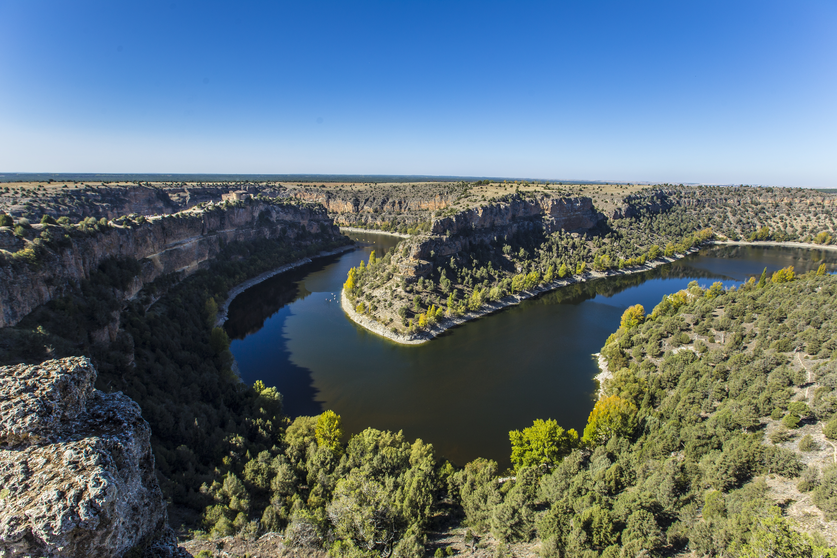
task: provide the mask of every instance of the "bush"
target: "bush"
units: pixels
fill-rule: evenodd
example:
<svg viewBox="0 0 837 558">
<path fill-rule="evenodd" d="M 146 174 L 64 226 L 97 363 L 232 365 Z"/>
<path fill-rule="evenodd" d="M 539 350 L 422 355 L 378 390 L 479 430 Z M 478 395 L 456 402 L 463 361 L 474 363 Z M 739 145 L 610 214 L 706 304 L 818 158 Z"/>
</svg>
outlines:
<svg viewBox="0 0 837 558">
<path fill-rule="evenodd" d="M 799 427 L 800 421 L 800 417 L 793 413 L 788 413 L 782 420 L 783 425 L 790 429 L 795 429 Z"/>
<path fill-rule="evenodd" d="M 815 450 L 819 449 L 818 444 L 817 445 L 810 434 L 806 434 L 800 441 L 799 446 L 799 450 L 805 452 L 815 451 Z"/>
<path fill-rule="evenodd" d="M 833 440 L 837 440 L 837 415 L 827 423 L 823 429 L 823 432 L 826 438 Z"/>
</svg>

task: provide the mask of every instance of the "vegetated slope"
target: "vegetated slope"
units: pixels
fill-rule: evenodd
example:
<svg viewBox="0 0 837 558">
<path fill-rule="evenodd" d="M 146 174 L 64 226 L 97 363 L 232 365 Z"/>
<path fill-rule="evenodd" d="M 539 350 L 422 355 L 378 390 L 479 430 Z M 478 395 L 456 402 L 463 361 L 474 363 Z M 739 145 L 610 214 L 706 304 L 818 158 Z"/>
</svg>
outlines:
<svg viewBox="0 0 837 558">
<path fill-rule="evenodd" d="M 787 556 L 835 555 L 823 548 L 837 539 L 832 521 L 837 513 L 837 469 L 829 436 L 837 437 L 837 320 L 831 310 L 837 295 L 837 279 L 821 270 L 796 278 L 789 269 L 726 292 L 719 283 L 706 290 L 695 285 L 665 298 L 646 319 L 641 307 L 630 308 L 602 351 L 614 372 L 581 437 L 548 420 L 509 434 L 515 472 L 501 476 L 495 462 L 478 458 L 461 469 L 434 462 L 432 446 L 419 440 L 411 444 L 400 434 L 369 429 L 340 444 L 340 418 L 332 413 L 294 419 L 277 446 L 240 462 L 225 462 L 227 477 L 205 488 L 217 503 L 205 514 L 205 527 L 215 536 L 243 533 L 251 537 L 267 529 L 284 532 L 286 545 L 301 550 L 327 549 L 335 556 L 419 556 L 452 544 L 460 555 L 528 553 L 535 549 L 543 556 L 621 556 L 682 554 L 761 557 L 768 548 Z M 451 535 L 425 537 L 441 529 Z"/>
<path fill-rule="evenodd" d="M 619 330 L 609 339 L 602 352 L 615 376 L 604 385 L 608 398 L 600 400 L 591 416 L 619 402 L 628 410 L 605 415 L 604 425 L 636 424 L 633 443 L 611 441 L 599 446 L 578 466 L 566 462 L 541 483 L 542 495 L 550 497 L 551 513 L 557 513 L 574 499 L 593 496 L 594 516 L 608 518 L 616 529 L 600 528 L 599 540 L 618 541 L 639 548 L 687 547 L 699 554 L 736 555 L 745 544 L 758 545 L 749 533 L 775 529 L 780 520 L 771 519 L 773 504 L 800 520 L 798 527 L 824 536 L 832 545 L 837 537 L 834 527 L 837 466 L 823 431 L 834 436 L 827 424 L 837 410 L 837 320 L 832 309 L 837 298 L 837 278 L 824 275 L 824 269 L 794 281 L 792 270 L 783 270 L 762 282 L 749 281 L 736 291 L 724 292 L 719 283 L 705 292 L 694 283 L 687 290 L 665 297 L 646 320 L 637 306 L 626 312 Z M 586 478 L 589 490 L 574 494 L 573 485 Z M 584 437 L 597 438 L 597 429 L 589 423 Z M 559 533 L 554 546 L 574 544 Z"/>
<path fill-rule="evenodd" d="M 176 505 L 175 524 L 192 522 L 211 500 L 199 493 L 200 485 L 216 478 L 216 466 L 225 459 L 236 461 L 249 451 L 256 453 L 275 444 L 282 427 L 281 396 L 273 388 L 257 391 L 242 385 L 231 369 L 232 358 L 228 351 L 229 341 L 223 329 L 214 327 L 219 305 L 232 287 L 264 272 L 349 243 L 320 208 L 294 200 L 267 201 L 250 200 L 204 209 L 211 214 L 256 211 L 252 220 L 227 220 L 229 236 L 210 239 L 213 250 L 197 252 L 203 265 L 190 265 L 192 275 L 137 258 L 144 254 L 129 251 L 117 253 L 61 285 L 51 300 L 26 316 L 15 326 L 0 329 L 0 363 L 37 363 L 50 358 L 80 355 L 91 356 L 99 373 L 96 387 L 106 392 L 121 391 L 139 403 L 152 429 L 152 443 L 165 496 Z M 51 274 L 39 258 L 48 258 L 81 242 L 86 246 L 115 234 L 119 238 L 159 225 L 170 233 L 197 223 L 198 233 L 204 229 L 200 215 L 160 219 L 141 219 L 68 228 L 56 224 L 44 226 L 72 237 L 53 249 L 46 241 L 33 247 L 34 261 L 18 260 L 12 255 L 3 270 L 10 279 L 5 286 L 23 296 L 32 285 L 21 283 L 27 272 Z M 152 281 L 142 284 L 148 264 L 157 273 Z"/>
<path fill-rule="evenodd" d="M 818 192 L 795 189 L 735 187 L 692 187 L 664 185 L 633 192 L 614 204 L 612 196 L 586 187 L 592 198 L 562 198 L 558 195 L 571 191 L 569 187 L 553 186 L 535 195 L 512 194 L 482 202 L 480 206 L 434 220 L 428 233 L 404 241 L 383 258 L 379 253 L 376 264 L 354 269 L 347 293 L 357 310 L 398 334 L 421 335 L 423 330 L 432 330 L 437 322 L 475 312 L 510 295 L 558 283 L 554 281 L 591 271 L 603 272 L 641 268 L 658 257 L 678 255 L 718 234 L 732 239 L 812 241 L 823 245 L 833 242 L 835 197 Z M 563 221 L 556 227 L 546 206 L 586 199 L 592 202 L 586 218 Z M 610 203 L 607 214 L 602 213 L 601 202 Z M 505 217 L 487 219 L 494 214 Z M 519 208 L 544 208 L 540 211 Z"/>
</svg>

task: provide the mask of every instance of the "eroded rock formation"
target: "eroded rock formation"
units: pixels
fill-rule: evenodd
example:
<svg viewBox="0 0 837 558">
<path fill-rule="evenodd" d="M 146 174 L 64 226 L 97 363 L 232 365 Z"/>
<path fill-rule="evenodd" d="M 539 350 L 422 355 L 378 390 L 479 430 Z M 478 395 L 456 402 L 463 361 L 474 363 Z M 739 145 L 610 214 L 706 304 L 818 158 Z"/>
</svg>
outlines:
<svg viewBox="0 0 837 558">
<path fill-rule="evenodd" d="M 112 225 L 104 231 L 87 234 L 72 234 L 68 240 L 50 246 L 34 242 L 37 261 L 33 263 L 19 261 L 8 253 L 0 262 L 0 327 L 14 325 L 35 308 L 62 294 L 71 285 L 83 280 L 107 258 L 132 258 L 141 262 L 142 268 L 128 296 L 139 291 L 143 285 L 163 275 L 178 271 L 190 273 L 218 254 L 226 243 L 267 238 L 295 239 L 301 236 L 319 235 L 322 239 L 333 240 L 340 236 L 339 230 L 320 205 L 249 200 L 240 203 L 216 205 L 201 209 L 195 208 L 177 214 L 151 217 L 145 224 L 126 226 Z"/>
<path fill-rule="evenodd" d="M 141 415 L 139 405 L 121 393 L 105 394 L 93 388 L 97 372 L 87 358 L 73 357 L 38 364 L 0 367 L 0 556 L 7 558 L 39 556 L 60 557 L 117 557 L 136 547 L 138 556 L 189 556 L 178 549 L 168 524 L 165 504 L 156 478 L 154 458 L 150 446 L 150 428 Z"/>
<path fill-rule="evenodd" d="M 490 204 L 467 210 L 450 217 L 434 220 L 429 237 L 422 236 L 407 242 L 409 257 L 399 262 L 399 274 L 410 280 L 417 277 L 428 276 L 433 270 L 433 261 L 469 251 L 475 245 L 481 243 L 491 243 L 524 230 L 541 229 L 548 233 L 558 231 L 581 232 L 593 229 L 605 217 L 596 211 L 590 198 L 562 198 L 542 197 L 529 200 L 514 196 L 508 201 Z"/>
</svg>

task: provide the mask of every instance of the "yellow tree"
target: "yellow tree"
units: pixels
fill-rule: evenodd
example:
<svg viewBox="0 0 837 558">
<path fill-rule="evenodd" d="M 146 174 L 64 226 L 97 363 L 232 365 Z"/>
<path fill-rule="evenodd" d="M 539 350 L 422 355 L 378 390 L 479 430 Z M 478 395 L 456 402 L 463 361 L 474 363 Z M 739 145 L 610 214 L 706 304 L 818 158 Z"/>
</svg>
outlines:
<svg viewBox="0 0 837 558">
<path fill-rule="evenodd" d="M 356 270 L 354 267 L 349 270 L 347 280 L 344 284 L 344 289 L 347 293 L 351 293 L 355 289 L 356 285 Z"/>
<path fill-rule="evenodd" d="M 578 434 L 574 429 L 566 430 L 559 426 L 555 420 L 545 420 L 536 419 L 531 427 L 526 428 L 522 431 L 514 430 L 509 433 L 512 449 L 511 460 L 515 468 L 544 466 L 549 467 L 556 465 L 578 445 Z"/>
<path fill-rule="evenodd" d="M 781 269 L 775 272 L 772 276 L 771 281 L 777 284 L 789 282 L 795 279 L 794 266 L 789 266 L 789 267 Z"/>
<path fill-rule="evenodd" d="M 645 312 L 644 308 L 641 304 L 637 304 L 626 309 L 621 318 L 620 326 L 626 330 L 632 329 L 642 324 L 645 318 Z"/>
<path fill-rule="evenodd" d="M 315 428 L 315 437 L 319 447 L 327 447 L 339 455 L 341 449 L 340 442 L 343 435 L 341 424 L 341 417 L 331 410 L 327 410 L 318 416 Z"/>
<path fill-rule="evenodd" d="M 585 427 L 582 440 L 588 444 L 601 444 L 607 442 L 612 436 L 620 436 L 627 437 L 632 434 L 636 424 L 637 407 L 632 403 L 616 395 L 613 395 L 599 400 L 596 404 L 588 419 L 587 427 Z"/>
</svg>

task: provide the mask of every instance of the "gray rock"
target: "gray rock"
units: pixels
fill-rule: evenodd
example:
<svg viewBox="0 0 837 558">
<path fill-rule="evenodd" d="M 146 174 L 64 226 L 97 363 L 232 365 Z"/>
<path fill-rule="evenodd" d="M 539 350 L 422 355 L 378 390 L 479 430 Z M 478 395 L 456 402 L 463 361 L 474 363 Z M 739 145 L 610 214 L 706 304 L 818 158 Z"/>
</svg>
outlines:
<svg viewBox="0 0 837 558">
<path fill-rule="evenodd" d="M 32 556 L 69 557 L 83 556 L 117 557 L 136 547 L 149 556 L 177 556 L 179 551 L 167 523 L 166 507 L 156 477 L 148 424 L 142 419 L 139 406 L 121 393 L 106 394 L 92 388 L 97 373 L 87 358 L 72 357 L 31 366 L 0 367 L 0 545 L 0 558 Z"/>
</svg>

